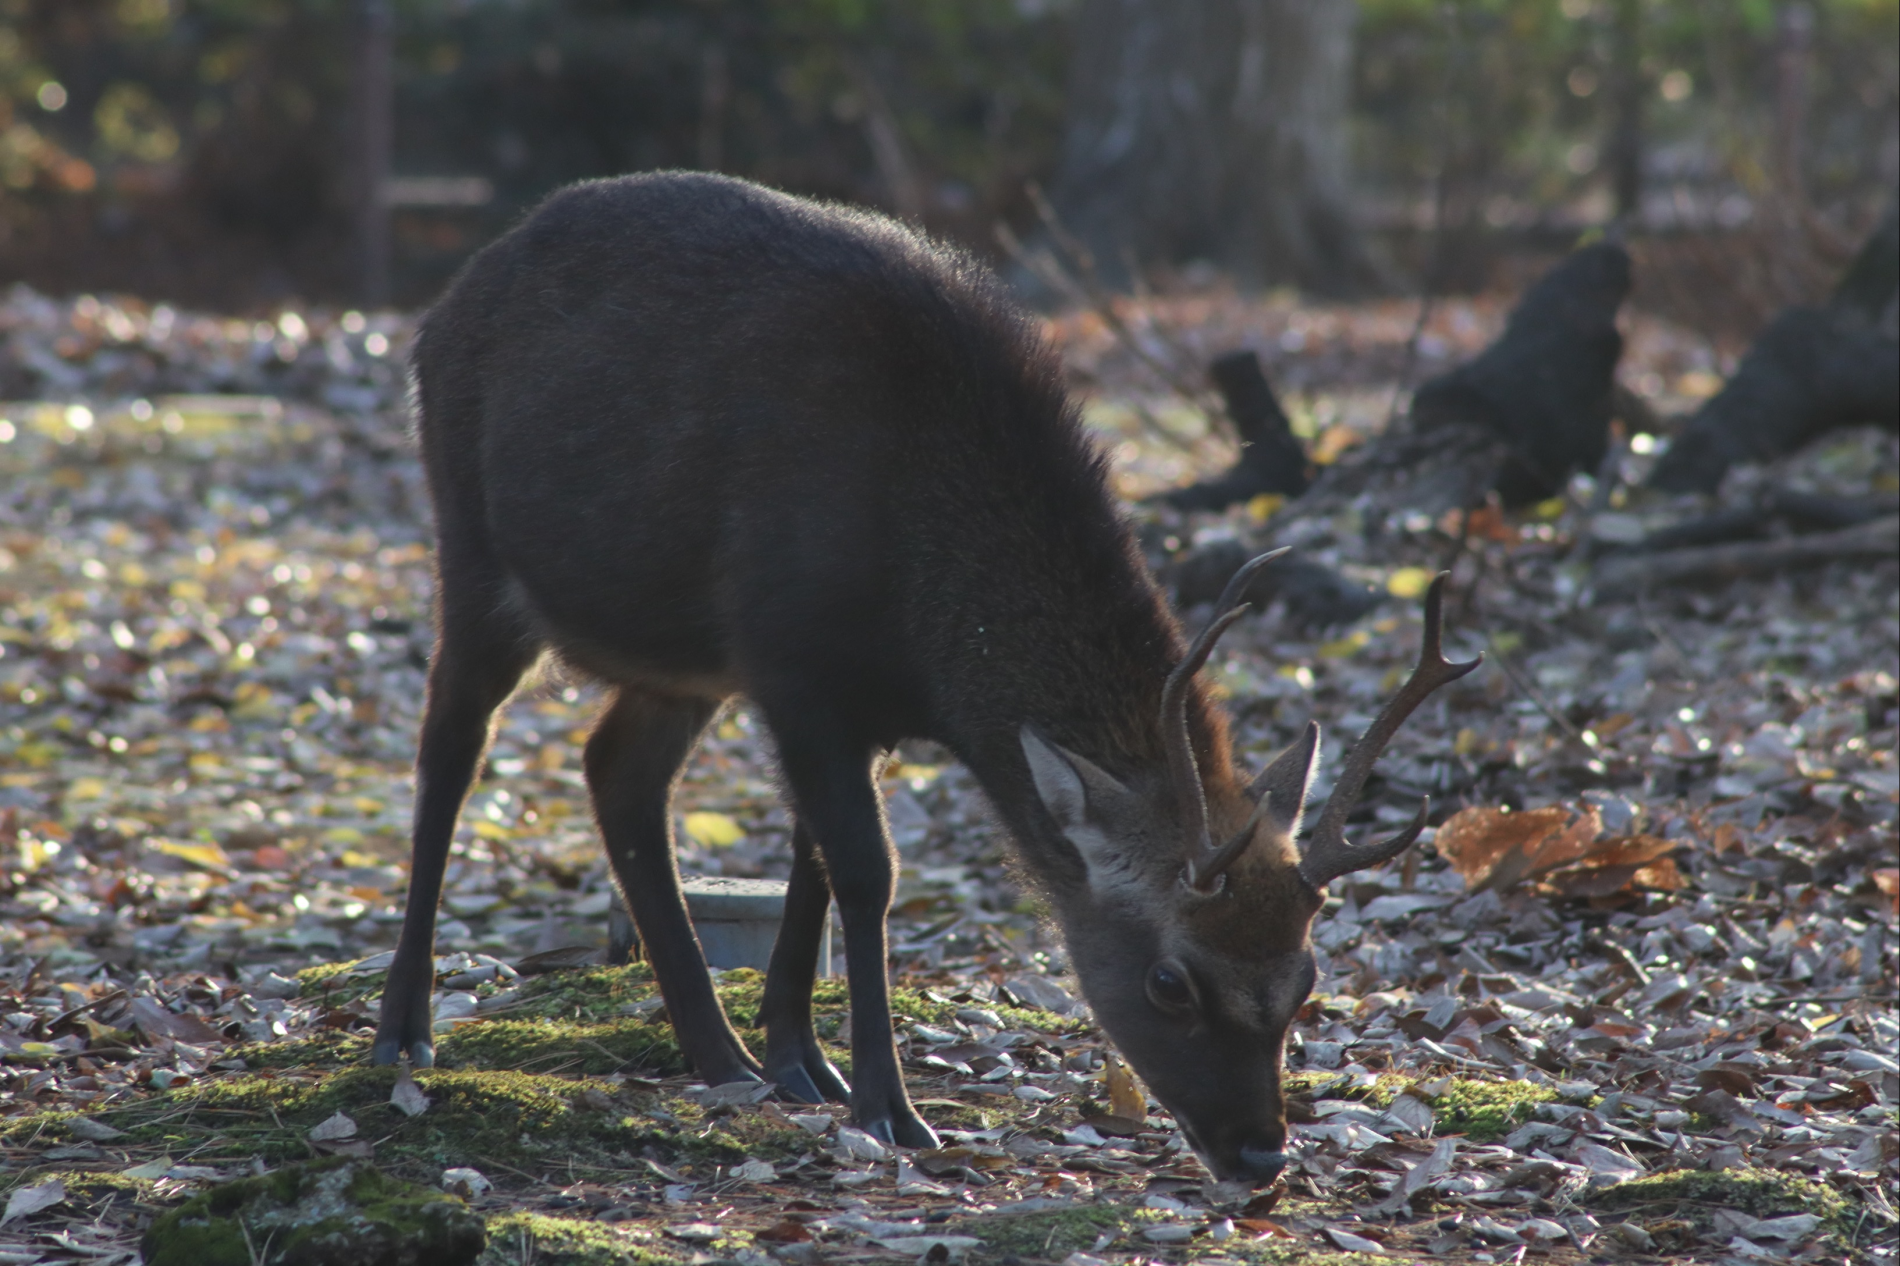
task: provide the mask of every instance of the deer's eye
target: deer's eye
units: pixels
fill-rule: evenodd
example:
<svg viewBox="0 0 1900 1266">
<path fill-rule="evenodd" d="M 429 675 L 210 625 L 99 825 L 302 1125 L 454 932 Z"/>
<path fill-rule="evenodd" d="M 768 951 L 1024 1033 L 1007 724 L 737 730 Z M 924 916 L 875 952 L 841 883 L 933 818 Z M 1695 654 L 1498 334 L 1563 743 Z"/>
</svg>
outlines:
<svg viewBox="0 0 1900 1266">
<path fill-rule="evenodd" d="M 1195 993 L 1185 970 L 1177 964 L 1165 961 L 1152 966 L 1148 976 L 1147 991 L 1151 1001 L 1160 1009 L 1175 1012 L 1191 1011 L 1195 1005 Z"/>
</svg>

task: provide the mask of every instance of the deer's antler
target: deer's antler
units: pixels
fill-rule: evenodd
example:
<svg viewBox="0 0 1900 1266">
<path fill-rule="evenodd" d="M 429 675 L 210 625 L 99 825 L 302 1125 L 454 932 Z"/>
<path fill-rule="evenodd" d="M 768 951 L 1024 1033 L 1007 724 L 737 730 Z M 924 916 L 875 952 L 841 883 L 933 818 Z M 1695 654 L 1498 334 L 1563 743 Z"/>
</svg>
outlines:
<svg viewBox="0 0 1900 1266">
<path fill-rule="evenodd" d="M 1222 634 L 1249 608 L 1239 600 L 1258 570 L 1290 551 L 1284 547 L 1251 559 L 1230 578 L 1214 608 L 1213 618 L 1192 643 L 1186 655 L 1168 677 L 1163 689 L 1160 719 L 1170 777 L 1180 802 L 1186 837 L 1184 879 L 1189 886 L 1203 892 L 1217 892 L 1221 874 L 1242 852 L 1266 803 L 1264 796 L 1247 828 L 1216 850 L 1209 832 L 1205 792 L 1192 749 L 1187 713 L 1190 684 Z"/>
<path fill-rule="evenodd" d="M 1409 680 L 1352 748 L 1299 864 L 1302 875 L 1315 889 L 1341 875 L 1381 863 L 1405 851 L 1423 830 L 1429 809 L 1429 797 L 1423 797 L 1417 818 L 1404 830 L 1385 841 L 1355 847 L 1345 840 L 1344 827 L 1371 771 L 1392 736 L 1421 702 L 1437 689 L 1470 673 L 1483 662 L 1483 655 L 1462 664 L 1445 660 L 1441 646 L 1443 589 L 1449 573 L 1441 573 L 1432 581 L 1426 597 L 1424 628 L 1419 660 Z"/>
</svg>

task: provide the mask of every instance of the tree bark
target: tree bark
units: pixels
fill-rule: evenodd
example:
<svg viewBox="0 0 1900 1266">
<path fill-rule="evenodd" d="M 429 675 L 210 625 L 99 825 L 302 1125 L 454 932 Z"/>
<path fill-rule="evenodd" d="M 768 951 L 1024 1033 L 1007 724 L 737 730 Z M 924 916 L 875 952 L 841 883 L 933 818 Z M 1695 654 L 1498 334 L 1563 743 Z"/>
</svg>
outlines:
<svg viewBox="0 0 1900 1266">
<path fill-rule="evenodd" d="M 388 302 L 391 248 L 389 214 L 385 193 L 393 151 L 393 21 L 389 0 L 362 0 L 358 6 L 352 89 L 353 125 L 351 175 L 358 301 L 370 307 Z"/>
<path fill-rule="evenodd" d="M 1092 249 L 1105 272 L 1116 273 L 1129 255 L 1141 263 L 1180 263 L 1200 257 L 1225 267 L 1246 283 L 1289 281 L 1326 293 L 1350 292 L 1372 278 L 1348 212 L 1348 113 L 1354 6 L 1353 0 L 1086 0 L 1080 12 L 1069 94 L 1069 124 L 1052 197 L 1067 227 Z"/>
</svg>

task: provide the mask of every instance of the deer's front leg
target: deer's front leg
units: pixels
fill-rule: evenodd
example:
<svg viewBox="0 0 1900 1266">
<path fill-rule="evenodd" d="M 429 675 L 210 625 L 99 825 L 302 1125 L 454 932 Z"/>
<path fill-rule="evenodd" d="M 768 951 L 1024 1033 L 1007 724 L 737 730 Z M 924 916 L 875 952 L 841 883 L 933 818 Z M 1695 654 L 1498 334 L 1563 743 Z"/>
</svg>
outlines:
<svg viewBox="0 0 1900 1266">
<path fill-rule="evenodd" d="M 887 918 L 895 887 L 896 859 L 885 831 L 873 775 L 870 744 L 851 742 L 841 731 L 817 723 L 811 707 L 787 709 L 793 723 L 781 726 L 777 716 L 771 717 L 799 819 L 814 835 L 840 912 L 849 974 L 853 1055 L 852 1118 L 859 1127 L 886 1142 L 909 1147 L 936 1147 L 938 1138 L 909 1103 L 893 1040 L 887 978 Z"/>
</svg>

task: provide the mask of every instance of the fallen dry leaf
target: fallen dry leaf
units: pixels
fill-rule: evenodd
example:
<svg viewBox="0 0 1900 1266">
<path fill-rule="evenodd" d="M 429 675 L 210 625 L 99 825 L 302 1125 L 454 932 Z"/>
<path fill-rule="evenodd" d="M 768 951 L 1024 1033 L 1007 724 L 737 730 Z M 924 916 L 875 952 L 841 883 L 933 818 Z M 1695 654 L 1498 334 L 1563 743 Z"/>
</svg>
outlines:
<svg viewBox="0 0 1900 1266">
<path fill-rule="evenodd" d="M 1461 874 L 1472 891 L 1505 890 L 1519 882 L 1580 858 L 1601 833 L 1603 824 L 1596 808 L 1587 808 L 1580 814 L 1559 805 L 1516 812 L 1476 805 L 1460 811 L 1439 828 L 1435 847 Z"/>
<path fill-rule="evenodd" d="M 1108 1057 L 1106 1076 L 1110 1115 L 1133 1121 L 1144 1121 L 1147 1115 L 1147 1098 L 1133 1074 L 1122 1061 L 1111 1053 Z"/>
</svg>

